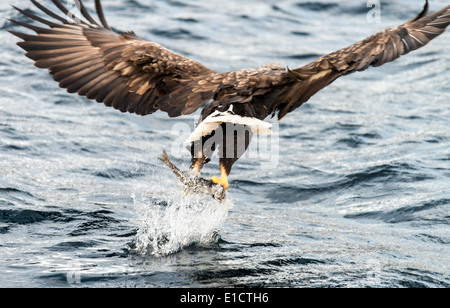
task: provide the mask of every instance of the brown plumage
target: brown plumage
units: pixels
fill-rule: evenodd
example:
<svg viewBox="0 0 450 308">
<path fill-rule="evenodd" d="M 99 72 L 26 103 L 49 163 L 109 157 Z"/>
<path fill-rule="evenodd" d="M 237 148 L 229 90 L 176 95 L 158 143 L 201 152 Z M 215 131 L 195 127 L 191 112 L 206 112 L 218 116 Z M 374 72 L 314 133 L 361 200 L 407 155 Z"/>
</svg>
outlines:
<svg viewBox="0 0 450 308">
<path fill-rule="evenodd" d="M 225 112 L 233 105 L 233 114 L 262 120 L 271 115 L 277 115 L 280 119 L 306 102 L 315 94 L 338 78 L 359 71 L 365 70 L 371 66 L 378 67 L 423 46 L 442 33 L 450 23 L 450 5 L 428 16 L 428 0 L 421 14 L 404 24 L 382 31 L 348 47 L 322 57 L 303 67 L 291 70 L 275 63 L 256 68 L 224 73 L 219 73 L 197 62 L 175 53 L 156 43 L 144 41 L 131 32 L 120 34 L 113 32 L 107 23 L 99 0 L 94 0 L 100 24 L 95 21 L 79 0 L 79 9 L 85 19 L 72 22 L 54 13 L 35 0 L 30 0 L 36 7 L 49 17 L 46 19 L 32 13 L 16 8 L 20 13 L 48 27 L 33 25 L 14 20 L 10 21 L 37 33 L 32 35 L 9 31 L 23 40 L 17 44 L 27 51 L 26 56 L 34 60 L 37 67 L 47 69 L 60 86 L 68 90 L 124 112 L 146 115 L 162 110 L 172 117 L 190 114 L 204 106 L 201 119 L 205 119 L 214 112 Z M 196 156 L 193 149 L 193 167 L 199 171 L 209 159 L 206 155 Z M 232 164 L 240 157 L 233 157 L 227 161 L 219 161 L 226 177 L 230 173 Z M 63 14 L 70 17 L 70 12 L 57 0 L 51 0 Z"/>
</svg>

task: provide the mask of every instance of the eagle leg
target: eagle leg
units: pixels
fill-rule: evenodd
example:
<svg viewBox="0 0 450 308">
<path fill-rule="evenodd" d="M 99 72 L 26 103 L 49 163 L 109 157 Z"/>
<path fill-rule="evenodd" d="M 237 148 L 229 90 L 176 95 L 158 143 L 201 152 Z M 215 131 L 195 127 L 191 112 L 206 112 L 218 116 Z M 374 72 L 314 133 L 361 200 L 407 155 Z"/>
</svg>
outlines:
<svg viewBox="0 0 450 308">
<path fill-rule="evenodd" d="M 248 126 L 244 125 L 229 123 L 222 124 L 224 133 L 222 142 L 219 146 L 219 164 L 221 172 L 221 178 L 214 177 L 210 180 L 215 184 L 219 184 L 223 187 L 225 191 L 229 189 L 228 177 L 234 164 L 247 150 L 254 134 Z"/>
<path fill-rule="evenodd" d="M 192 157 L 190 170 L 194 175 L 199 175 L 205 164 L 209 163 L 213 154 L 215 150 L 215 144 L 213 144 L 212 148 L 209 149 L 204 145 L 211 136 L 205 136 L 198 140 L 191 143 L 190 149 Z"/>
<path fill-rule="evenodd" d="M 191 173 L 196 174 L 194 175 L 199 175 L 205 164 L 205 159 L 201 158 L 193 158 L 192 160 L 192 164 L 190 168 Z"/>
<path fill-rule="evenodd" d="M 221 185 L 225 190 L 228 190 L 229 187 L 228 178 L 229 173 L 226 167 L 221 160 L 220 163 L 221 174 L 221 178 L 219 180 L 219 178 L 215 176 L 211 178 L 211 181 L 215 184 Z"/>
</svg>

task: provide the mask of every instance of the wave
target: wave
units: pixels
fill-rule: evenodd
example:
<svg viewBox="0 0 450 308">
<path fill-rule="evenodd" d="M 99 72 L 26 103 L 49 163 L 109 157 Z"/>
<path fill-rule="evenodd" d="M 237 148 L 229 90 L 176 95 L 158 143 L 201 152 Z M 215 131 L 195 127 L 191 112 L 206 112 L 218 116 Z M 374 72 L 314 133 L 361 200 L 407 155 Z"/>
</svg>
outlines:
<svg viewBox="0 0 450 308">
<path fill-rule="evenodd" d="M 331 175 L 335 180 L 325 182 L 316 184 L 309 184 L 307 185 L 299 183 L 290 184 L 288 183 L 265 183 L 264 193 L 269 200 L 276 203 L 288 203 L 307 200 L 313 197 L 352 188 L 360 187 L 367 188 L 374 187 L 380 184 L 385 185 L 389 182 L 402 183 L 414 183 L 422 181 L 435 179 L 430 174 L 425 174 L 411 164 L 394 162 L 375 166 L 371 166 L 356 172 L 351 173 L 344 175 Z M 244 181 L 240 181 L 249 185 L 255 186 L 258 184 L 250 181 Z M 311 177 L 318 176 L 311 173 Z M 331 176 L 327 175 L 328 179 Z"/>
<path fill-rule="evenodd" d="M 312 11 L 323 12 L 333 10 L 339 7 L 339 4 L 335 3 L 329 3 L 311 2 L 304 2 L 300 3 L 297 3 L 297 6 L 304 10 Z"/>
<path fill-rule="evenodd" d="M 442 206 L 450 204 L 450 199 L 440 199 L 438 200 L 427 201 L 417 205 L 418 204 L 412 205 L 404 206 L 394 210 L 390 211 L 368 211 L 360 213 L 354 214 L 349 214 L 344 216 L 344 218 L 355 219 L 372 219 L 394 224 L 396 223 L 411 222 L 415 222 L 417 223 L 422 220 L 427 220 L 427 223 L 438 224 L 449 224 L 449 216 L 444 216 L 440 218 L 433 218 L 432 221 L 424 217 L 418 217 L 417 214 L 421 212 L 427 211 Z"/>
<path fill-rule="evenodd" d="M 26 210 L 0 210 L 0 223 L 17 224 L 22 225 L 35 223 L 44 221 L 48 220 L 55 221 L 59 220 L 61 218 L 61 214 L 58 212 L 50 212 L 29 210 L 25 209 Z"/>
<path fill-rule="evenodd" d="M 99 171 L 94 173 L 93 175 L 99 177 L 109 179 L 130 179 L 140 177 L 142 177 L 146 174 L 142 171 L 136 170 L 131 171 L 129 170 L 124 170 L 117 168 L 110 168 L 103 171 Z"/>
<path fill-rule="evenodd" d="M 164 29 L 154 29 L 150 31 L 152 34 L 158 36 L 166 38 L 175 39 L 181 39 L 186 40 L 184 39 L 201 40 L 206 40 L 207 38 L 202 36 L 193 34 L 188 30 L 179 28 L 177 29 L 168 30 Z"/>
</svg>

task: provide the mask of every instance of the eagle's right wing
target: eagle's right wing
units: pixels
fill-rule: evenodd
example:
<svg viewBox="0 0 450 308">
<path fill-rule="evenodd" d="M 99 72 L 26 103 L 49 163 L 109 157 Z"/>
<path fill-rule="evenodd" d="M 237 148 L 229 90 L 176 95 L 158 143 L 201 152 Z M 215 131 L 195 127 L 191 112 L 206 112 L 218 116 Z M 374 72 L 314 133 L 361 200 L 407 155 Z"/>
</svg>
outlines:
<svg viewBox="0 0 450 308">
<path fill-rule="evenodd" d="M 404 24 L 377 33 L 353 45 L 322 57 L 303 67 L 286 72 L 290 78 L 290 83 L 280 95 L 273 110 L 278 112 L 278 118 L 280 119 L 306 102 L 315 94 L 338 78 L 359 71 L 363 71 L 372 66 L 377 67 L 394 60 L 414 50 L 419 49 L 444 32 L 446 28 L 450 23 L 450 5 L 432 14 L 427 15 L 429 6 L 427 1 L 423 11 L 418 16 Z"/>
</svg>

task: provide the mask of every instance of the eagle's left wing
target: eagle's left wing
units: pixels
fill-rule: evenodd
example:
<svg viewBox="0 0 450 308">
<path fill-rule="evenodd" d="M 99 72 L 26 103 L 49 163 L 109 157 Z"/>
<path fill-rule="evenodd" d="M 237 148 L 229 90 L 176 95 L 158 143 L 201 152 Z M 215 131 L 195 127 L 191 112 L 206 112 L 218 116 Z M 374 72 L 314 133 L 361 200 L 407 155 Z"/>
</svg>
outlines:
<svg viewBox="0 0 450 308">
<path fill-rule="evenodd" d="M 131 32 L 120 34 L 113 32 L 106 22 L 99 0 L 95 0 L 97 12 L 101 22 L 101 26 L 89 15 L 81 0 L 75 2 L 86 21 L 76 18 L 68 19 L 71 13 L 61 4 L 60 0 L 51 0 L 55 5 L 67 18 L 62 17 L 42 5 L 35 0 L 30 1 L 45 14 L 44 18 L 25 10 L 15 8 L 23 15 L 47 26 L 41 27 L 15 20 L 11 22 L 34 31 L 36 35 L 26 34 L 13 31 L 8 31 L 24 40 L 17 44 L 27 51 L 26 55 L 34 61 L 37 67 L 47 69 L 60 86 L 67 89 L 71 93 L 75 93 L 105 104 L 121 111 L 144 115 L 151 114 L 158 110 L 165 111 L 172 117 L 193 113 L 212 99 L 221 81 L 221 74 L 214 71 L 195 61 L 175 53 L 156 43 L 144 41 Z"/>
<path fill-rule="evenodd" d="M 365 70 L 371 66 L 377 67 L 394 60 L 414 50 L 419 49 L 444 32 L 446 28 L 450 23 L 450 5 L 432 14 L 427 15 L 429 6 L 427 1 L 423 11 L 418 16 L 404 24 L 377 33 L 353 45 L 322 57 L 303 67 L 294 70 L 290 70 L 286 73 L 289 77 L 288 84 L 278 97 L 273 108 L 274 112 L 278 111 L 278 118 L 280 119 L 306 102 L 315 94 L 338 78 L 359 71 Z"/>
</svg>

